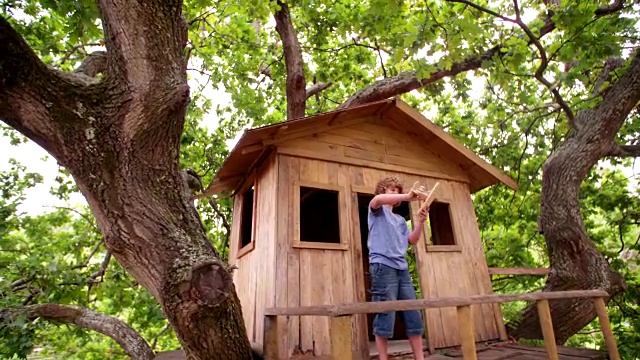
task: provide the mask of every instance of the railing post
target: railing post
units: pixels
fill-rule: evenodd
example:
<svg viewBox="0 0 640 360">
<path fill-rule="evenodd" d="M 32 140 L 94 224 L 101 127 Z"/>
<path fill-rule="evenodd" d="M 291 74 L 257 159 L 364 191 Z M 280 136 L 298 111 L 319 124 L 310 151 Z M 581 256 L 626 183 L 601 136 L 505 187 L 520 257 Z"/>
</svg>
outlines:
<svg viewBox="0 0 640 360">
<path fill-rule="evenodd" d="M 279 332 L 278 325 L 277 316 L 271 315 L 265 315 L 264 324 L 264 333 L 263 337 L 264 359 L 267 360 L 277 360 L 279 357 Z"/>
<path fill-rule="evenodd" d="M 620 357 L 617 346 L 616 341 L 611 328 L 607 312 L 605 303 L 603 298 L 594 298 L 594 303 L 595 307 L 600 323 L 602 332 L 604 337 L 610 360 L 620 360 Z"/>
<path fill-rule="evenodd" d="M 463 359 L 466 360 L 477 360 L 477 356 L 475 344 L 475 335 L 470 305 L 466 305 L 464 306 L 457 306 L 457 313 L 459 329 Z"/>
<path fill-rule="evenodd" d="M 548 300 L 537 300 L 537 308 L 547 353 L 550 360 L 559 360 L 558 354 L 552 322 L 549 304 Z"/>
<path fill-rule="evenodd" d="M 351 315 L 344 315 L 342 316 L 330 317 L 330 329 L 331 349 L 332 359 L 337 360 L 343 359 L 346 360 L 352 360 L 352 342 L 351 319 Z"/>
</svg>

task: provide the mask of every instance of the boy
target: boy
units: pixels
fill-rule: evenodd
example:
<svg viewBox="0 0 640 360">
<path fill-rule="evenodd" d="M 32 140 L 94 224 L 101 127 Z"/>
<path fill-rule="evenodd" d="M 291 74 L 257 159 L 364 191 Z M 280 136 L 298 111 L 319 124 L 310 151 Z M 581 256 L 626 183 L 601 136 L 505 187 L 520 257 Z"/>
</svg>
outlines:
<svg viewBox="0 0 640 360">
<path fill-rule="evenodd" d="M 375 196 L 369 204 L 368 219 L 369 235 L 368 240 L 372 301 L 403 300 L 416 299 L 415 290 L 412 283 L 406 260 L 406 253 L 409 242 L 413 245 L 418 241 L 428 213 L 428 207 L 418 214 L 417 223 L 413 224 L 414 230 L 410 232 L 403 217 L 393 213 L 393 207 L 397 206 L 403 201 L 414 201 L 427 199 L 423 187 L 413 188 L 407 193 L 403 193 L 403 187 L 401 181 L 395 177 L 388 177 L 379 181 L 375 190 Z M 388 338 L 393 335 L 395 319 L 395 312 L 375 314 L 373 325 L 373 331 L 380 360 L 388 360 L 387 349 Z M 422 345 L 423 324 L 420 312 L 416 310 L 402 312 L 408 338 L 414 355 L 414 359 L 423 360 L 424 356 Z"/>
</svg>

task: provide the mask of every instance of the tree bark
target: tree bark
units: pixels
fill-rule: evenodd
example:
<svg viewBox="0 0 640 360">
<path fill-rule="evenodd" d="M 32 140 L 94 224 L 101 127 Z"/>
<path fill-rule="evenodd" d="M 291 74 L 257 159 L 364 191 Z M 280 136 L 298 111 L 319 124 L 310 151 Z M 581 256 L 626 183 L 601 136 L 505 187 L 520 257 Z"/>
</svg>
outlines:
<svg viewBox="0 0 640 360">
<path fill-rule="evenodd" d="M 276 30 L 282 39 L 286 70 L 286 87 L 287 109 L 287 119 L 291 120 L 305 117 L 305 108 L 306 98 L 304 63 L 303 64 L 302 51 L 292 22 L 288 4 L 281 1 L 277 1 L 280 8 L 274 15 L 276 23 Z"/>
<path fill-rule="evenodd" d="M 102 80 L 81 72 L 66 73 L 52 69 L 40 61 L 24 40 L 4 19 L 0 17 L 0 119 L 39 144 L 68 169 L 89 204 L 105 240 L 105 245 L 117 261 L 156 298 L 175 331 L 189 359 L 251 359 L 251 351 L 238 298 L 226 263 L 221 260 L 206 236 L 198 214 L 189 200 L 189 191 L 180 174 L 178 163 L 179 142 L 183 128 L 189 95 L 184 58 L 186 27 L 181 11 L 182 1 L 133 3 L 114 0 L 100 0 L 99 4 L 106 42 L 106 67 L 99 69 L 103 74 Z"/>
<path fill-rule="evenodd" d="M 26 313 L 29 319 L 33 319 L 40 318 L 51 322 L 73 324 L 81 328 L 95 331 L 110 337 L 119 344 L 128 355 L 135 360 L 150 360 L 154 358 L 154 354 L 148 343 L 134 330 L 125 323 L 119 319 L 111 316 L 99 313 L 89 309 L 75 306 L 52 304 L 40 304 L 27 306 L 21 309 L 11 310 L 7 310 L 0 312 L 0 317 L 5 321 L 9 321 L 21 313 Z"/>
<path fill-rule="evenodd" d="M 605 92 L 601 104 L 594 109 L 581 111 L 576 120 L 578 126 L 574 135 L 565 141 L 545 162 L 543 169 L 541 201 L 540 228 L 545 237 L 552 271 L 545 286 L 545 291 L 553 291 L 575 289 L 603 289 L 613 296 L 625 290 L 626 285 L 621 275 L 613 271 L 605 258 L 588 237 L 580 210 L 579 199 L 580 186 L 590 170 L 601 158 L 609 154 L 615 137 L 630 112 L 640 100 L 640 51 L 636 51 L 627 72 Z M 595 318 L 594 304 L 589 300 L 552 301 L 551 310 L 557 343 L 561 344 Z M 526 309 L 517 327 L 510 333 L 515 337 L 542 339 L 535 304 Z"/>
</svg>

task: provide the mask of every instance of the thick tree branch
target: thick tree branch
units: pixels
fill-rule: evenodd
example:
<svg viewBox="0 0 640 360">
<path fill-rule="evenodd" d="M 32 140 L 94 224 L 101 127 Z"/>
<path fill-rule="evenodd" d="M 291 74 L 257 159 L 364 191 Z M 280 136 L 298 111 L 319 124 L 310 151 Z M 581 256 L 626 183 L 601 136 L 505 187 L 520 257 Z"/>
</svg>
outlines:
<svg viewBox="0 0 640 360">
<path fill-rule="evenodd" d="M 640 157 L 640 144 L 632 145 L 620 145 L 616 144 L 612 146 L 608 153 L 605 154 L 605 156 L 610 157 Z"/>
<path fill-rule="evenodd" d="M 276 23 L 276 29 L 282 40 L 285 59 L 286 73 L 287 120 L 290 120 L 304 117 L 305 113 L 305 103 L 306 99 L 305 80 L 302 52 L 295 30 L 292 23 L 288 4 L 278 1 L 280 8 L 274 15 Z"/>
<path fill-rule="evenodd" d="M 484 60 L 489 60 L 496 55 L 501 56 L 505 55 L 500 52 L 502 45 L 498 44 L 476 57 L 470 58 L 460 62 L 454 63 L 450 70 L 442 69 L 437 70 L 426 78 L 418 79 L 416 75 L 416 71 L 403 72 L 393 77 L 379 80 L 355 93 L 342 104 L 338 107 L 339 109 L 384 99 L 418 89 L 433 83 L 445 77 L 455 76 L 460 73 L 480 68 L 481 65 Z M 623 1 L 617 1 L 606 7 L 599 8 L 594 14 L 597 17 L 608 15 L 619 11 L 623 8 Z M 557 28 L 549 16 L 536 37 L 537 41 Z M 491 10 L 487 9 L 489 13 L 506 21 L 514 22 L 514 20 L 505 17 Z M 461 2 L 477 8 L 480 6 L 465 0 L 454 1 Z M 533 42 L 529 40 L 529 46 Z"/>
<path fill-rule="evenodd" d="M 448 70 L 440 69 L 431 74 L 428 78 L 422 79 L 418 79 L 416 75 L 416 71 L 403 72 L 396 76 L 380 80 L 372 84 L 357 92 L 338 107 L 339 109 L 384 99 L 400 94 L 406 93 L 423 87 L 435 82 L 446 77 L 454 76 L 460 73 L 471 70 L 478 69 L 481 65 L 483 61 L 488 60 L 500 52 L 500 46 L 496 46 L 478 57 L 471 58 L 455 64 Z"/>
<path fill-rule="evenodd" d="M 4 322 L 9 322 L 21 314 L 25 314 L 32 320 L 38 318 L 52 322 L 57 323 L 73 324 L 81 328 L 95 331 L 110 337 L 117 342 L 132 359 L 139 360 L 150 360 L 154 358 L 154 354 L 146 341 L 134 330 L 122 321 L 114 317 L 85 308 L 75 306 L 54 304 L 40 304 L 36 305 L 30 305 L 20 309 L 12 310 L 4 310 L 0 311 L 0 319 Z"/>
<path fill-rule="evenodd" d="M 86 57 L 78 68 L 73 71 L 77 73 L 82 73 L 90 77 L 95 77 L 97 74 L 106 72 L 107 66 L 107 56 L 106 52 L 102 51 L 97 51 L 90 54 Z"/>
<path fill-rule="evenodd" d="M 82 138 L 69 139 L 74 135 L 63 138 L 72 130 L 81 129 L 85 124 L 76 107 L 84 95 L 84 91 L 77 90 L 86 89 L 97 81 L 82 74 L 65 73 L 49 67 L 40 60 L 22 37 L 15 31 L 4 17 L 0 16 L 0 119 L 29 138 L 33 140 L 60 160 L 66 156 L 61 143 L 66 140 L 82 147 Z"/>
<path fill-rule="evenodd" d="M 323 91 L 331 86 L 333 84 L 330 82 L 328 83 L 317 83 L 313 85 L 306 89 L 306 93 L 305 100 L 310 98 L 310 97 L 315 95 Z"/>
</svg>

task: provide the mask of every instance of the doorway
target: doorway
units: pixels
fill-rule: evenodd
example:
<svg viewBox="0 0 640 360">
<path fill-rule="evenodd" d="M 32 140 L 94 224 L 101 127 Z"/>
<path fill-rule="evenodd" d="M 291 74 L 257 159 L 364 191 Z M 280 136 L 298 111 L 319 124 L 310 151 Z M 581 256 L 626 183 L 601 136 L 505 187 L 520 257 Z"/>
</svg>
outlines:
<svg viewBox="0 0 640 360">
<path fill-rule="evenodd" d="M 368 228 L 368 209 L 370 201 L 373 199 L 374 195 L 365 193 L 357 193 L 359 220 L 360 234 L 362 246 L 362 262 L 364 278 L 365 292 L 365 301 L 370 302 L 371 298 L 370 290 L 371 286 L 371 282 L 369 270 Z M 394 336 L 389 340 L 403 340 L 407 339 L 405 331 L 405 325 L 401 315 L 397 312 L 395 318 Z M 402 216 L 408 221 L 410 218 L 410 210 L 408 202 L 403 202 L 398 207 L 394 208 L 394 212 Z M 373 319 L 375 314 L 367 314 L 367 332 L 369 341 L 376 341 L 373 332 Z"/>
</svg>

